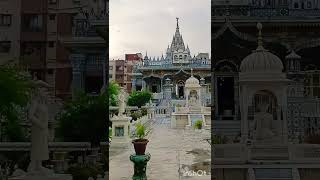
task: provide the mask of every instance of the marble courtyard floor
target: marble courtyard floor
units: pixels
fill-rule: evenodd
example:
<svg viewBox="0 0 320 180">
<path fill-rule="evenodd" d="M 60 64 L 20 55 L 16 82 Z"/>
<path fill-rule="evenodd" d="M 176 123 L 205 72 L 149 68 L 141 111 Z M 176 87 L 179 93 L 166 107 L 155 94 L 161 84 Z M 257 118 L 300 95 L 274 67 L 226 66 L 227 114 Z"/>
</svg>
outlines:
<svg viewBox="0 0 320 180">
<path fill-rule="evenodd" d="M 148 136 L 149 142 L 145 151 L 151 153 L 151 158 L 147 166 L 147 176 L 148 180 L 201 180 L 209 180 L 211 175 L 203 176 L 199 176 L 194 172 L 198 172 L 200 173 L 206 171 L 206 174 L 210 174 L 210 162 L 211 156 L 209 143 L 204 139 L 210 137 L 210 130 L 205 130 L 197 131 L 193 129 L 187 130 L 170 128 L 170 118 L 162 118 L 158 117 L 152 123 L 152 133 Z M 110 159 L 109 180 L 130 180 L 133 174 L 133 164 L 129 159 L 130 154 L 135 153 L 132 145 L 128 143 L 128 146 L 124 148 L 110 148 Z M 189 175 L 185 174 L 186 170 L 189 170 Z"/>
</svg>

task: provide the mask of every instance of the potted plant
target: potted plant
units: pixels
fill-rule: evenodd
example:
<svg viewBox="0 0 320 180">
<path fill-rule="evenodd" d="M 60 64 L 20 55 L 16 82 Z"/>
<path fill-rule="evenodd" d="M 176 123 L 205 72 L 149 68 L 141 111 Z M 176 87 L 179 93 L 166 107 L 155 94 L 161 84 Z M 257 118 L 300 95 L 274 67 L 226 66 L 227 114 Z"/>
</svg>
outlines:
<svg viewBox="0 0 320 180">
<path fill-rule="evenodd" d="M 145 153 L 146 148 L 147 144 L 149 141 L 150 140 L 146 139 L 145 138 L 150 131 L 146 131 L 146 126 L 140 122 L 139 121 L 136 125 L 135 136 L 138 138 L 133 140 L 132 141 L 137 156 L 138 155 L 144 155 Z"/>
<path fill-rule="evenodd" d="M 194 124 L 194 128 L 198 129 L 202 129 L 202 120 L 198 119 L 200 120 L 196 120 Z"/>
</svg>

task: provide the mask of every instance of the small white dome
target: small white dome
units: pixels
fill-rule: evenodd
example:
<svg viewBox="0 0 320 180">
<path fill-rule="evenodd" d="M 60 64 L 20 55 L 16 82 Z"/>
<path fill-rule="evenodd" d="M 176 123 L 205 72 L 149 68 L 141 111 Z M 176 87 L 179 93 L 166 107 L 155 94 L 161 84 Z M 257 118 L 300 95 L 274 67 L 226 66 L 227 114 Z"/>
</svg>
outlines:
<svg viewBox="0 0 320 180">
<path fill-rule="evenodd" d="M 282 73 L 283 67 L 282 60 L 281 62 L 280 58 L 270 52 L 263 47 L 262 36 L 261 29 L 262 31 L 262 24 L 258 22 L 257 27 L 259 31 L 258 42 L 258 48 L 245 58 L 243 60 L 241 63 L 240 68 L 241 73 Z"/>
<path fill-rule="evenodd" d="M 276 72 L 281 73 L 283 69 L 283 65 L 282 62 L 279 57 L 266 50 L 261 46 L 259 46 L 253 53 L 249 55 L 242 61 L 240 66 L 240 70 L 242 73 L 253 72 L 262 72 L 260 73 Z"/>
<path fill-rule="evenodd" d="M 185 87 L 199 87 L 200 85 L 199 80 L 192 75 L 191 77 L 186 80 Z"/>
</svg>

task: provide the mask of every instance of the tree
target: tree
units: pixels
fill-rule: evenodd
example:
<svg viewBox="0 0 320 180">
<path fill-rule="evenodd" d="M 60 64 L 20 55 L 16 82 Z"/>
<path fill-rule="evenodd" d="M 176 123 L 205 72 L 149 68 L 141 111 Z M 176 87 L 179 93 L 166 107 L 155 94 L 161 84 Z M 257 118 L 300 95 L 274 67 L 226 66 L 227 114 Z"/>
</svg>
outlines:
<svg viewBox="0 0 320 180">
<path fill-rule="evenodd" d="M 68 141 L 83 142 L 81 141 L 91 142 L 93 147 L 99 146 L 100 142 L 108 140 L 108 125 L 107 121 L 108 117 L 108 108 L 107 93 L 104 93 L 97 96 L 90 96 L 83 93 L 78 93 L 75 98 L 75 99 L 65 104 L 64 109 L 57 117 L 58 124 L 57 133 L 57 137 L 64 141 Z"/>
<path fill-rule="evenodd" d="M 7 140 L 12 141 L 25 141 L 25 136 L 20 125 L 20 121 L 21 109 L 26 106 L 30 98 L 31 93 L 34 87 L 30 77 L 25 74 L 23 74 L 21 70 L 16 67 L 0 66 L 0 119 L 4 119 L 4 124 L 0 124 L 3 125 L 0 130 L 2 134 L 6 136 Z"/>
<path fill-rule="evenodd" d="M 138 106 L 140 108 L 142 106 L 143 106 L 151 100 L 152 96 L 152 94 L 148 91 L 142 90 L 144 91 L 132 91 L 128 98 L 128 105 L 131 106 Z"/>
<path fill-rule="evenodd" d="M 109 105 L 112 106 L 116 106 L 117 102 L 117 96 L 119 93 L 120 87 L 115 81 L 111 81 L 110 83 L 109 81 L 108 89 L 107 94 L 108 92 L 109 101 Z"/>
</svg>

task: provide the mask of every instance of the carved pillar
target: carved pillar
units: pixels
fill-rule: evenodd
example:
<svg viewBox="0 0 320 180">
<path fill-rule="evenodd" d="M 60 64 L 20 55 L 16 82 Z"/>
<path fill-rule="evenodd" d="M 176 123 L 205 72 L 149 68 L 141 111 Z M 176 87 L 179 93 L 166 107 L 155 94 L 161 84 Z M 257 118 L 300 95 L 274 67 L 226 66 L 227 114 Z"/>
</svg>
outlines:
<svg viewBox="0 0 320 180">
<path fill-rule="evenodd" d="M 72 79 L 72 92 L 74 96 L 74 93 L 82 89 L 84 85 L 83 78 L 83 67 L 85 60 L 85 55 L 81 54 L 71 54 L 70 59 L 71 59 L 72 67 L 73 78 Z"/>
<path fill-rule="evenodd" d="M 247 88 L 245 87 L 243 87 L 241 95 L 240 94 L 241 100 L 241 129 L 241 134 L 242 142 L 246 142 L 248 138 L 248 101 L 249 103 L 248 99 Z"/>
<path fill-rule="evenodd" d="M 143 90 L 147 90 L 146 87 L 147 89 L 146 84 L 145 79 L 144 81 L 142 78 L 142 88 Z"/>
<path fill-rule="evenodd" d="M 234 111 L 235 111 L 234 113 L 235 117 L 234 115 L 234 120 L 237 120 L 239 113 L 239 87 L 238 78 L 236 77 L 234 77 Z"/>
<path fill-rule="evenodd" d="M 292 174 L 293 180 L 300 180 L 300 176 L 298 168 L 292 168 Z"/>
<path fill-rule="evenodd" d="M 201 95 L 201 96 L 198 97 L 201 99 L 201 102 L 200 102 L 202 106 L 206 106 L 206 101 L 207 103 L 206 99 L 206 95 L 207 95 L 206 91 L 207 85 L 205 84 L 205 80 L 206 79 L 202 78 L 200 80 L 201 89 L 201 93 L 200 91 Z"/>
<path fill-rule="evenodd" d="M 171 83 L 171 79 L 167 78 L 166 80 L 165 78 L 165 84 L 163 86 L 163 94 L 165 98 L 166 102 L 167 100 L 168 105 L 172 98 L 172 90 L 173 84 Z"/>
<path fill-rule="evenodd" d="M 283 89 L 282 99 L 283 103 L 282 101 L 282 108 L 283 124 L 283 143 L 287 143 L 288 141 L 288 130 L 287 115 L 287 103 L 286 88 Z"/>
<path fill-rule="evenodd" d="M 217 82 L 217 78 L 215 75 L 214 80 L 214 88 L 213 86 L 214 90 L 214 97 L 218 97 L 218 91 L 217 89 L 218 85 L 217 84 L 218 80 Z M 218 99 L 219 98 L 215 99 L 214 104 L 215 102 L 215 107 L 214 105 L 215 111 L 215 115 L 217 118 L 219 114 Z"/>
</svg>

